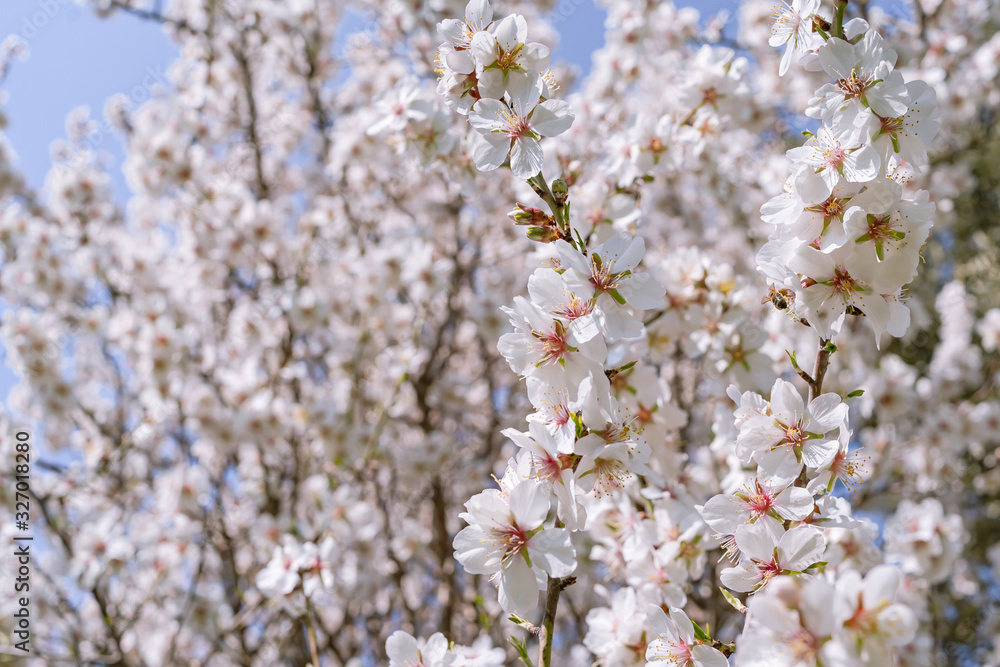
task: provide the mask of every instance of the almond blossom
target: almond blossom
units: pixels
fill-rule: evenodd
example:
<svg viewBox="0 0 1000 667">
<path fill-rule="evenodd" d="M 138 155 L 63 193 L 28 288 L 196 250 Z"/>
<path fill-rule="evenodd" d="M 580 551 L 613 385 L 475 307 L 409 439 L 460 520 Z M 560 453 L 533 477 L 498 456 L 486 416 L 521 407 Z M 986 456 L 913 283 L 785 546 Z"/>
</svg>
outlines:
<svg viewBox="0 0 1000 667">
<path fill-rule="evenodd" d="M 538 142 L 540 138 L 556 136 L 566 131 L 572 124 L 574 116 L 567 103 L 561 100 L 549 100 L 539 103 L 540 90 L 538 77 L 519 77 L 509 88 L 506 99 L 480 99 L 469 114 L 469 122 L 479 133 L 479 139 L 473 154 L 477 167 L 485 171 L 496 169 L 510 156 L 510 165 L 513 173 L 517 178 L 528 179 L 538 174 L 542 167 L 543 152 Z"/>
<path fill-rule="evenodd" d="M 822 41 L 812 30 L 811 21 L 813 15 L 817 13 L 821 4 L 819 0 L 793 0 L 791 4 L 783 3 L 781 8 L 775 11 L 775 17 L 772 24 L 771 33 L 768 43 L 771 47 L 785 46 L 778 75 L 784 76 L 788 71 L 794 57 L 810 51 L 818 47 Z"/>
<path fill-rule="evenodd" d="M 724 569 L 720 576 L 723 584 L 734 591 L 744 592 L 755 591 L 767 585 L 771 579 L 782 574 L 803 572 L 818 562 L 826 546 L 821 532 L 813 526 L 799 525 L 787 531 L 764 522 L 742 525 L 735 531 L 735 542 L 740 554 L 738 566 Z"/>
<path fill-rule="evenodd" d="M 13 382 L 0 414 L 1 453 L 0 507 L 13 514 L 30 452 L 31 597 L 33 661 L 129 664 L 500 665 L 699 664 L 911 667 L 955 647 L 969 664 L 997 663 L 996 634 L 983 610 L 994 603 L 1000 552 L 990 546 L 1000 428 L 992 208 L 1000 52 L 1000 7 L 986 0 L 911 3 L 914 15 L 861 1 L 742 2 L 713 17 L 689 3 L 606 0 L 589 68 L 577 71 L 548 49 L 570 39 L 567 3 L 490 2 L 196 3 L 81 3 L 126 30 L 130 14 L 161 25 L 174 55 L 129 94 L 114 97 L 100 114 L 72 110 L 46 176 L 12 151 L 32 95 L 17 70 L 34 24 L 0 43 L 0 74 L 12 105 L 0 106 L 0 336 Z M 0 614 L 16 620 L 19 600 L 0 595 Z M 3 538 L 26 536 L 11 518 L 0 523 Z M 121 147 L 123 180 L 103 154 Z"/>
<path fill-rule="evenodd" d="M 421 639 L 417 639 L 403 631 L 396 631 L 388 639 L 386 643 L 386 650 L 389 660 L 389 667 L 444 667 L 454 664 L 454 656 L 448 652 L 448 642 L 442 633 L 435 633 L 425 641 Z"/>
<path fill-rule="evenodd" d="M 839 448 L 837 438 L 829 438 L 826 434 L 846 426 L 847 407 L 836 394 L 823 394 L 806 405 L 797 389 L 789 382 L 778 378 L 772 388 L 767 411 L 748 418 L 741 427 L 737 443 L 737 453 L 758 462 L 760 476 L 774 484 L 788 484 L 799 474 L 803 465 L 815 469 L 824 468 L 832 462 Z"/>
<path fill-rule="evenodd" d="M 551 576 L 560 577 L 569 575 L 576 567 L 575 553 L 567 531 L 561 528 L 544 528 L 542 524 L 548 515 L 550 504 L 548 493 L 532 480 L 518 482 L 505 496 L 498 490 L 486 490 L 466 502 L 467 511 L 460 516 L 470 524 L 456 535 L 454 543 L 457 559 L 468 572 L 476 574 L 487 574 L 498 580 L 499 602 L 506 612 L 528 613 L 534 607 L 538 594 L 538 584 L 533 570 L 537 567 Z"/>
<path fill-rule="evenodd" d="M 669 617 L 660 606 L 649 604 L 647 613 L 657 635 L 649 644 L 646 653 L 647 667 L 725 667 L 730 663 L 720 651 L 697 642 L 691 621 L 681 609 L 671 607 Z"/>
</svg>

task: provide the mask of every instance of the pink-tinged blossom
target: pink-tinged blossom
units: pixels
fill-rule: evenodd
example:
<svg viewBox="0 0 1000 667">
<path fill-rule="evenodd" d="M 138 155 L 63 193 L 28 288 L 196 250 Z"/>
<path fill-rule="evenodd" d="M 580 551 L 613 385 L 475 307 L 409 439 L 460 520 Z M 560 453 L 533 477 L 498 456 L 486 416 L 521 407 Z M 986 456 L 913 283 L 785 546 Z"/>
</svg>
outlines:
<svg viewBox="0 0 1000 667">
<path fill-rule="evenodd" d="M 887 332 L 899 336 L 909 322 L 908 315 L 890 306 L 889 300 L 895 301 L 895 295 L 910 276 L 910 266 L 903 264 L 880 264 L 872 261 L 868 255 L 849 245 L 826 254 L 810 247 L 803 247 L 789 262 L 789 267 L 802 276 L 803 288 L 800 297 L 803 314 L 823 338 L 829 338 L 840 329 L 844 314 L 852 308 L 864 313 L 875 334 L 876 345 L 880 345 L 881 335 Z"/>
<path fill-rule="evenodd" d="M 842 179 L 852 183 L 864 183 L 875 179 L 880 174 L 881 162 L 878 152 L 869 144 L 850 134 L 837 134 L 830 128 L 822 127 L 803 146 L 791 149 L 786 153 L 790 160 L 811 166 L 815 173 L 821 176 L 824 184 L 823 197 L 828 197 Z"/>
<path fill-rule="evenodd" d="M 265 568 L 260 571 L 255 579 L 257 587 L 267 598 L 274 598 L 290 594 L 300 583 L 298 560 L 300 555 L 298 546 L 293 543 L 287 543 L 276 548 L 272 557 Z"/>
<path fill-rule="evenodd" d="M 911 101 L 910 95 L 901 73 L 892 69 L 896 58 L 895 52 L 885 47 L 883 38 L 876 31 L 868 31 L 858 44 L 853 45 L 838 38 L 831 38 L 818 51 L 819 62 L 824 71 L 836 81 L 822 86 L 811 101 L 805 113 L 810 117 L 832 121 L 834 129 L 840 133 L 860 129 L 870 136 L 874 127 L 879 124 L 881 118 L 889 119 L 901 117 L 906 113 Z"/>
<path fill-rule="evenodd" d="M 917 629 L 918 621 L 913 611 L 907 605 L 895 602 L 902 580 L 901 572 L 891 565 L 878 565 L 863 577 L 859 572 L 852 570 L 844 573 L 838 580 L 836 586 L 836 613 L 838 621 L 842 626 L 847 645 L 865 665 L 892 664 L 893 650 L 912 641 Z"/>
<path fill-rule="evenodd" d="M 868 191 L 859 196 L 845 214 L 844 223 L 847 238 L 855 243 L 857 251 L 867 249 L 869 261 L 878 265 L 880 281 L 886 291 L 895 291 L 915 279 L 920 259 L 920 251 L 928 237 L 932 223 L 931 218 L 935 212 L 935 204 L 928 201 L 928 191 L 919 191 L 913 199 L 900 199 L 901 189 L 892 181 L 886 181 L 895 194 L 889 198 L 890 203 L 870 203 L 864 198 Z"/>
<path fill-rule="evenodd" d="M 490 575 L 491 579 L 498 579 L 499 601 L 505 611 L 523 614 L 531 613 L 537 601 L 538 585 L 534 569 L 538 568 L 553 577 L 569 576 L 576 568 L 576 556 L 567 530 L 563 528 L 542 528 L 550 508 L 549 490 L 534 480 L 528 479 L 515 484 L 506 497 L 496 490 L 487 490 L 475 496 L 466 503 L 467 511 L 460 515 L 469 525 L 457 534 L 454 540 L 455 557 L 472 574 Z"/>
<path fill-rule="evenodd" d="M 927 147 L 937 135 L 941 126 L 941 113 L 938 107 L 935 89 L 922 80 L 906 83 L 910 101 L 907 111 L 899 117 L 879 118 L 872 135 L 872 144 L 881 155 L 884 164 L 888 165 L 891 161 L 908 164 L 915 168 L 921 168 L 927 165 Z"/>
<path fill-rule="evenodd" d="M 816 667 L 820 664 L 841 667 L 856 664 L 846 659 L 846 649 L 836 634 L 835 597 L 834 587 L 821 577 L 806 579 L 779 575 L 768 586 L 750 599 L 748 606 L 747 623 L 735 656 L 735 664 L 739 667 L 771 667 L 779 664 L 783 667 Z"/>
<path fill-rule="evenodd" d="M 539 141 L 542 137 L 556 136 L 568 130 L 575 118 L 567 102 L 560 100 L 547 100 L 539 104 L 540 91 L 537 77 L 524 77 L 518 79 L 511 87 L 506 101 L 499 99 L 482 99 L 475 103 L 469 115 L 469 121 L 479 134 L 472 157 L 478 168 L 484 171 L 494 170 L 504 163 L 509 155 L 511 169 L 516 178 L 529 179 L 541 171 L 544 156 Z"/>
<path fill-rule="evenodd" d="M 814 503 L 812 494 L 804 488 L 764 482 L 756 478 L 751 480 L 733 494 L 720 494 L 711 498 L 700 510 L 702 516 L 710 527 L 717 533 L 731 536 L 742 525 L 767 517 L 784 520 L 802 521 L 812 513 Z"/>
<path fill-rule="evenodd" d="M 477 33 L 472 41 L 472 51 L 476 60 L 480 94 L 485 98 L 499 99 L 530 81 L 547 68 L 551 60 L 549 48 L 545 45 L 527 40 L 527 23 L 522 15 L 509 15 L 494 25 L 491 30 Z"/>
<path fill-rule="evenodd" d="M 836 393 L 822 394 L 806 406 L 801 395 L 794 385 L 779 378 L 772 386 L 768 413 L 749 417 L 741 427 L 737 442 L 737 454 L 745 460 L 753 459 L 758 465 L 758 477 L 773 484 L 787 485 L 799 475 L 803 465 L 813 469 L 824 468 L 832 462 L 839 448 L 837 437 L 827 435 L 832 431 L 847 427 L 847 406 Z"/>
<path fill-rule="evenodd" d="M 532 472 L 532 476 L 552 491 L 558 500 L 558 515 L 568 529 L 575 530 L 582 528 L 586 518 L 585 511 L 577 501 L 576 495 L 578 487 L 575 469 L 578 458 L 573 455 L 575 437 L 568 440 L 553 434 L 537 421 L 531 421 L 529 425 L 529 431 L 525 433 L 512 429 L 505 429 L 502 433 L 529 455 Z"/>
<path fill-rule="evenodd" d="M 680 608 L 671 608 L 669 615 L 659 606 L 651 604 L 647 608 L 647 615 L 656 635 L 649 643 L 646 652 L 647 667 L 727 667 L 729 663 L 725 656 L 718 650 L 700 643 L 696 638 L 692 622 Z"/>
<path fill-rule="evenodd" d="M 567 324 L 540 310 L 536 305 L 522 297 L 514 297 L 514 308 L 503 307 L 504 312 L 508 314 L 516 331 L 502 335 L 497 347 L 515 372 L 522 375 L 536 375 L 552 382 L 561 379 L 570 384 L 576 386 L 589 376 L 603 375 L 603 365 L 606 354 L 606 344 L 592 315 L 577 318 Z"/>
<path fill-rule="evenodd" d="M 822 44 L 822 38 L 812 31 L 812 16 L 818 12 L 820 5 L 820 0 L 793 0 L 791 4 L 783 3 L 781 7 L 775 10 L 771 30 L 771 35 L 768 41 L 769 45 L 773 47 L 785 46 L 779 69 L 779 75 L 783 76 L 787 73 L 793 58 L 797 55 L 814 50 Z"/>
<path fill-rule="evenodd" d="M 662 305 L 665 290 L 649 273 L 633 273 L 645 254 L 645 245 L 642 237 L 632 235 L 625 232 L 619 232 L 591 251 L 585 256 L 564 241 L 557 242 L 561 267 L 567 270 L 562 277 L 571 290 L 592 290 L 598 294 L 598 304 L 604 310 L 605 318 L 624 317 L 613 310 L 614 304 L 627 305 L 639 310 L 653 308 Z"/>
<path fill-rule="evenodd" d="M 786 182 L 785 192 L 765 203 L 761 209 L 761 220 L 780 227 L 782 233 L 811 244 L 826 252 L 845 245 L 847 240 L 843 223 L 843 217 L 854 196 L 861 190 L 862 185 L 843 180 L 839 181 L 832 191 L 828 191 L 826 181 L 810 167 L 802 165 Z"/>
<path fill-rule="evenodd" d="M 762 588 L 773 578 L 782 574 L 803 572 L 819 560 L 825 548 L 825 541 L 821 531 L 813 526 L 799 525 L 785 532 L 764 522 L 759 522 L 740 526 L 735 533 L 735 542 L 741 554 L 738 566 L 725 569 L 721 574 L 722 583 L 732 590 L 739 592 L 750 592 Z"/>
</svg>

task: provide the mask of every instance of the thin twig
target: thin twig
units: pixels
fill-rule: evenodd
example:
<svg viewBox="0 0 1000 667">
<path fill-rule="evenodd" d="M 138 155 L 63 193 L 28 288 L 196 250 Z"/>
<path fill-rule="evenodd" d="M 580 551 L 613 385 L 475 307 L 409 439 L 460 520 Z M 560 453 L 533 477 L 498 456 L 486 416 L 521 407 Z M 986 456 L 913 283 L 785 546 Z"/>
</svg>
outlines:
<svg viewBox="0 0 1000 667">
<path fill-rule="evenodd" d="M 573 576 L 562 578 L 548 578 L 545 610 L 542 624 L 539 634 L 539 667 L 551 667 L 551 658 L 555 620 L 560 594 L 577 580 Z"/>
<path fill-rule="evenodd" d="M 809 401 L 813 400 L 821 394 L 824 379 L 827 372 L 832 351 L 829 340 L 821 338 L 819 341 L 818 349 L 813 372 L 809 384 Z"/>
</svg>

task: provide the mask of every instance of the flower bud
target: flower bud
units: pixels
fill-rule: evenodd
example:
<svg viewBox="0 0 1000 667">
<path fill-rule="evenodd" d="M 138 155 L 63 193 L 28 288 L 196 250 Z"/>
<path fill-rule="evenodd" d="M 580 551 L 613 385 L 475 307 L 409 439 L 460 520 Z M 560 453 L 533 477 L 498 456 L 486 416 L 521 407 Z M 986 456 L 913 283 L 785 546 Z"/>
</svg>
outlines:
<svg viewBox="0 0 1000 667">
<path fill-rule="evenodd" d="M 559 238 L 558 232 L 554 228 L 546 227 L 530 226 L 527 231 L 527 237 L 534 241 L 542 243 L 551 243 Z"/>
<path fill-rule="evenodd" d="M 551 216 L 545 214 L 543 210 L 532 207 L 527 207 L 517 203 L 514 210 L 508 213 L 508 217 L 517 225 L 525 225 L 548 226 L 553 222 Z"/>
<path fill-rule="evenodd" d="M 551 187 L 552 193 L 557 204 L 562 205 L 568 200 L 568 185 L 566 181 L 560 178 L 553 181 Z"/>
</svg>

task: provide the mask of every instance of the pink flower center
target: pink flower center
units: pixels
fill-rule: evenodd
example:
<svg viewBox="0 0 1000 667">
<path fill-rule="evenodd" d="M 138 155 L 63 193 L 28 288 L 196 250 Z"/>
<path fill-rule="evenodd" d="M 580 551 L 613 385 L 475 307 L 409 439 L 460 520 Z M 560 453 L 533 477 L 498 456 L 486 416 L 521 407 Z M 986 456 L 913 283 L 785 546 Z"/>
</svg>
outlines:
<svg viewBox="0 0 1000 667">
<path fill-rule="evenodd" d="M 596 290 L 601 291 L 605 291 L 617 288 L 618 284 L 616 280 L 617 276 L 610 273 L 609 267 L 592 264 L 590 281 Z"/>
<path fill-rule="evenodd" d="M 553 482 L 559 479 L 562 468 L 561 462 L 556 458 L 550 455 L 533 455 L 533 463 L 538 471 L 536 474 L 539 479 Z"/>
<path fill-rule="evenodd" d="M 561 304 L 555 309 L 554 314 L 562 316 L 570 320 L 574 320 L 589 314 L 593 311 L 593 307 L 590 301 L 586 301 L 582 300 L 574 294 L 568 302 Z"/>
<path fill-rule="evenodd" d="M 527 537 L 524 531 L 515 523 L 501 527 L 496 532 L 496 537 L 500 547 L 504 552 L 502 559 L 503 563 L 518 555 L 527 542 Z"/>
<path fill-rule="evenodd" d="M 544 332 L 532 331 L 532 336 L 536 338 L 541 344 L 542 358 L 539 363 L 541 365 L 557 362 L 565 356 L 569 350 L 569 347 L 566 340 L 566 333 L 563 329 Z"/>
<path fill-rule="evenodd" d="M 772 578 L 781 574 L 783 570 L 780 564 L 773 557 L 768 563 L 758 563 L 758 569 L 761 579 L 761 587 Z"/>
<path fill-rule="evenodd" d="M 560 427 L 564 426 L 570 421 L 571 415 L 569 408 L 565 403 L 560 403 L 552 408 L 551 416 L 547 423 L 550 424 L 554 424 Z"/>
<path fill-rule="evenodd" d="M 843 147 L 838 144 L 834 144 L 834 145 L 827 147 L 823 152 L 824 161 L 827 166 L 833 169 L 838 169 L 844 162 L 847 156 L 847 152 Z"/>
<path fill-rule="evenodd" d="M 752 489 L 745 487 L 747 492 L 745 498 L 744 503 L 746 507 L 755 518 L 765 515 L 770 509 L 774 507 L 775 501 L 773 492 L 769 489 L 762 486 L 758 480 L 754 480 L 754 488 Z"/>
</svg>

